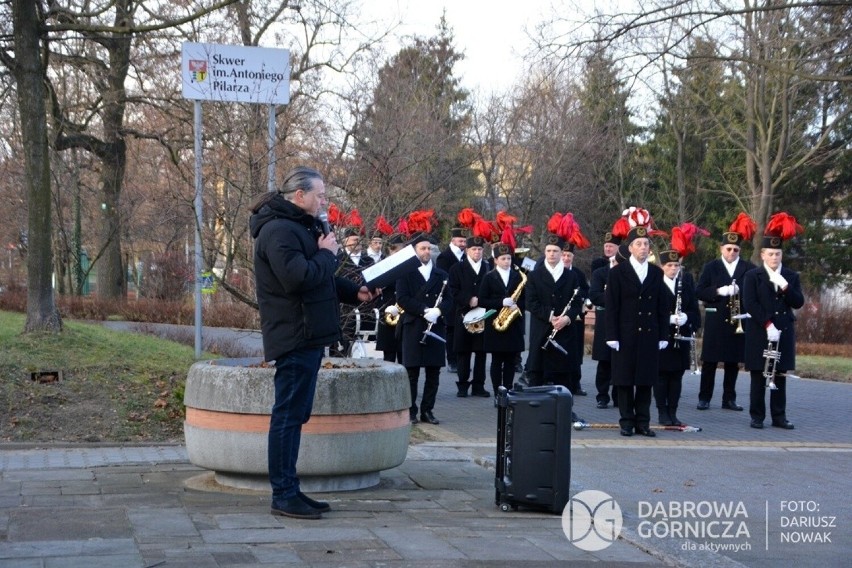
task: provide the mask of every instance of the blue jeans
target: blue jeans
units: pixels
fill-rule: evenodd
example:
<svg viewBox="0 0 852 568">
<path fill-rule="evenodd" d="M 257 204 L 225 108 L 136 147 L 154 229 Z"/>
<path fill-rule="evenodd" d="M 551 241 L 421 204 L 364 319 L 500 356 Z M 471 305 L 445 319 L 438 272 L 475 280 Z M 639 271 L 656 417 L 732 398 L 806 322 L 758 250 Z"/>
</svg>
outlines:
<svg viewBox="0 0 852 568">
<path fill-rule="evenodd" d="M 298 478 L 296 474 L 296 464 L 299 451 L 302 425 L 309 420 L 312 409 L 318 373 L 324 352 L 323 348 L 294 350 L 275 362 L 276 371 L 274 379 L 275 399 L 271 414 L 268 442 L 268 460 L 269 474 L 274 500 L 285 499 L 296 496 L 300 490 Z"/>
</svg>

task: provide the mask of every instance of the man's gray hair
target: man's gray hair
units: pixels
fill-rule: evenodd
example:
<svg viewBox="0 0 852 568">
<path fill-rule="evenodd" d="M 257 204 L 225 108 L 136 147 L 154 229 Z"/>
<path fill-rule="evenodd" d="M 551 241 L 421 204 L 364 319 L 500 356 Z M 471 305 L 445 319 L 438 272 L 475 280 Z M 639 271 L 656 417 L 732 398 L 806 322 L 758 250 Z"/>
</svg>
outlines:
<svg viewBox="0 0 852 568">
<path fill-rule="evenodd" d="M 322 175 L 316 170 L 306 166 L 298 166 L 287 173 L 278 192 L 287 196 L 295 192 L 300 189 L 308 191 L 313 190 L 313 179 L 323 180 Z"/>
</svg>

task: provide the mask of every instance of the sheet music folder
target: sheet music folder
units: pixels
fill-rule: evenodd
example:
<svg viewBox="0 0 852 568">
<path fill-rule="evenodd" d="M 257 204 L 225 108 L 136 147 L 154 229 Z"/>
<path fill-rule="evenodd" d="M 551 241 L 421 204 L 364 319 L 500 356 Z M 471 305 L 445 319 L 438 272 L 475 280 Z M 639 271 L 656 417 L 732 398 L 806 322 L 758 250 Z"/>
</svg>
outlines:
<svg viewBox="0 0 852 568">
<path fill-rule="evenodd" d="M 367 287 L 371 289 L 379 288 L 383 288 L 395 283 L 397 279 L 418 268 L 422 264 L 416 254 L 413 245 L 407 245 L 400 250 L 375 264 L 364 269 L 361 273 Z"/>
</svg>

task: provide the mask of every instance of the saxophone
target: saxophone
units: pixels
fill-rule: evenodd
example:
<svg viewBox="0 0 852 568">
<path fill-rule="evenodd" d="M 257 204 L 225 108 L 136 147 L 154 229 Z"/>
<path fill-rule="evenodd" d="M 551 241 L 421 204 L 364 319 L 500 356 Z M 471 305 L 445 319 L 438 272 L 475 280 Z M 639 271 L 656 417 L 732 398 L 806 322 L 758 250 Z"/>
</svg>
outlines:
<svg viewBox="0 0 852 568">
<path fill-rule="evenodd" d="M 500 332 L 506 331 L 511 324 L 520 314 L 520 309 L 517 305 L 517 302 L 527 281 L 527 277 L 523 271 L 518 270 L 517 266 L 513 266 L 521 277 L 521 281 L 512 294 L 511 298 L 516 305 L 509 307 L 503 307 L 496 317 L 493 323 L 494 328 Z"/>
</svg>

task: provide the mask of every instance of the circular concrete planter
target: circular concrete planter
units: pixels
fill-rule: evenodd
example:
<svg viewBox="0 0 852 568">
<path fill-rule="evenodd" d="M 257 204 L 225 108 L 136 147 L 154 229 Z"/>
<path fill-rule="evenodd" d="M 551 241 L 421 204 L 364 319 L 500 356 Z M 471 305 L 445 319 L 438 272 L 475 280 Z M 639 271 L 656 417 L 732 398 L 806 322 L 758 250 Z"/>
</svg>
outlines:
<svg viewBox="0 0 852 568">
<path fill-rule="evenodd" d="M 410 404 L 410 386 L 404 367 L 379 360 L 326 358 L 319 373 L 312 417 L 303 427 L 297 470 L 303 491 L 333 491 L 358 489 L 375 485 L 379 482 L 379 472 L 399 465 L 405 460 L 410 436 L 409 408 Z M 267 459 L 268 429 L 274 398 L 274 367 L 262 367 L 260 358 L 252 359 L 224 359 L 194 363 L 188 374 L 185 393 L 186 417 L 184 428 L 187 451 L 192 464 L 215 471 L 217 483 L 234 487 L 269 491 Z"/>
</svg>

